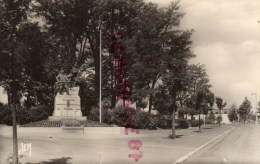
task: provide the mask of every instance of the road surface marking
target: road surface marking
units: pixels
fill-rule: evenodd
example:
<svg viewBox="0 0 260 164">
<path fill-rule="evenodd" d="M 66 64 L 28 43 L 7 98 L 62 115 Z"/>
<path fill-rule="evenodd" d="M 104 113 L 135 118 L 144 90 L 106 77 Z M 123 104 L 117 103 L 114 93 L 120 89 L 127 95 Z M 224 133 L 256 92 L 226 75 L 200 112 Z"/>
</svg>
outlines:
<svg viewBox="0 0 260 164">
<path fill-rule="evenodd" d="M 226 131 L 223 133 L 219 135 L 203 145 L 191 152 L 175 161 L 173 164 L 179 164 L 186 160 L 187 159 L 195 153 L 197 152 L 206 146 L 222 136 L 226 134 L 227 134 L 233 130 L 234 130 L 234 126 L 233 128 L 227 131 Z"/>
</svg>

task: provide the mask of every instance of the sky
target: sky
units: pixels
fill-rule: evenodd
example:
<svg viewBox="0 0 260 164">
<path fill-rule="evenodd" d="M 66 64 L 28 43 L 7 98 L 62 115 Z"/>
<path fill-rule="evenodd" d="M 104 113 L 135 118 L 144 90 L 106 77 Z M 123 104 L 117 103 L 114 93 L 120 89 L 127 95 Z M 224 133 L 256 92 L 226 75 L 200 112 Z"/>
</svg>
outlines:
<svg viewBox="0 0 260 164">
<path fill-rule="evenodd" d="M 260 100 L 260 70 L 259 72 L 260 59 L 260 0 L 181 0 L 179 4 L 180 6 L 180 11 L 185 13 L 185 16 L 181 19 L 180 29 L 194 29 L 195 31 L 192 37 L 193 44 L 192 47 L 192 51 L 198 56 L 194 59 L 192 59 L 191 63 L 198 63 L 205 64 L 212 86 L 213 86 L 211 90 L 218 96 L 227 101 L 227 109 L 233 104 L 240 105 L 246 96 L 251 101 L 254 109 L 256 101 L 255 96 L 251 94 L 254 92 L 257 93 L 257 99 Z M 159 6 L 165 6 L 170 3 L 170 0 L 148 0 L 154 2 L 159 3 Z"/>
<path fill-rule="evenodd" d="M 260 21 L 260 0 L 180 0 L 180 11 L 185 13 L 185 16 L 181 19 L 180 29 L 194 29 L 195 31 L 192 37 L 193 44 L 192 47 L 192 51 L 198 56 L 190 61 L 193 63 L 198 63 L 205 64 L 212 86 L 213 86 L 211 90 L 218 96 L 227 101 L 227 109 L 234 103 L 239 106 L 246 96 L 252 103 L 254 109 L 255 107 L 255 96 L 252 95 L 253 92 L 257 93 L 257 99 L 260 100 L 260 72 L 259 68 L 260 56 Z M 171 0 L 145 0 L 158 3 L 161 6 L 165 6 L 169 4 Z M 6 102 L 6 97 L 0 94 L 0 101 Z"/>
</svg>

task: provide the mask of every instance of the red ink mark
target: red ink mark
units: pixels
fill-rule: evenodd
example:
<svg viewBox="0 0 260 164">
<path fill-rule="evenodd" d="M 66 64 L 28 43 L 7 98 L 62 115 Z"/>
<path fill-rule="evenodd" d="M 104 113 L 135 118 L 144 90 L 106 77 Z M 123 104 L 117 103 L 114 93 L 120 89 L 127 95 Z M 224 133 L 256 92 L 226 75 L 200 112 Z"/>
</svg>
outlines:
<svg viewBox="0 0 260 164">
<path fill-rule="evenodd" d="M 139 129 L 134 129 L 132 127 L 130 131 L 133 133 L 139 134 Z M 129 128 L 125 128 L 124 133 L 126 135 L 128 135 L 128 132 Z"/>
<path fill-rule="evenodd" d="M 118 78 L 128 77 L 128 71 L 124 70 L 126 69 L 119 68 L 117 69 L 116 69 L 115 73 L 115 77 Z"/>
<path fill-rule="evenodd" d="M 115 33 L 107 36 L 106 39 L 112 41 L 114 41 L 118 39 L 122 38 L 122 36 L 123 36 L 121 32 L 115 32 Z"/>
<path fill-rule="evenodd" d="M 132 83 L 131 85 L 128 81 L 124 80 L 125 81 L 122 81 L 119 85 L 120 88 L 125 89 L 130 89 L 132 87 Z"/>
<path fill-rule="evenodd" d="M 125 106 L 125 100 L 129 100 L 132 94 L 131 93 L 131 89 L 132 85 L 128 82 L 127 82 L 129 75 L 127 70 L 126 69 L 127 62 L 124 60 L 123 56 L 125 53 L 125 49 L 123 45 L 121 43 L 119 39 L 121 39 L 123 35 L 122 34 L 121 32 L 117 32 L 107 36 L 107 39 L 112 42 L 109 48 L 109 53 L 113 54 L 115 56 L 114 60 L 115 68 L 115 77 L 117 86 L 116 87 L 116 95 L 118 99 L 123 99 L 123 106 Z"/>
<path fill-rule="evenodd" d="M 130 140 L 129 142 L 128 140 L 128 145 L 129 149 L 134 150 L 139 150 L 142 145 L 142 142 L 139 140 Z"/>
<path fill-rule="evenodd" d="M 139 130 L 133 117 L 135 116 L 136 112 L 136 110 L 130 107 L 131 105 L 131 101 L 130 99 L 132 94 L 131 93 L 132 83 L 131 85 L 128 81 L 128 72 L 126 69 L 127 62 L 124 60 L 123 56 L 125 53 L 125 48 L 122 44 L 119 39 L 123 36 L 121 32 L 116 32 L 106 37 L 107 39 L 108 40 L 112 42 L 109 48 L 109 53 L 110 53 L 115 56 L 114 61 L 115 70 L 116 88 L 116 94 L 118 102 L 118 103 L 123 105 L 124 107 L 120 114 L 120 117 L 125 124 L 126 129 L 125 127 L 124 134 L 128 136 L 129 130 L 127 127 L 131 127 L 131 132 L 134 133 L 139 134 Z M 142 146 L 142 142 L 139 140 L 129 140 L 128 145 L 129 149 L 134 150 L 139 150 Z M 135 151 L 135 154 L 128 154 L 128 158 L 133 158 L 136 162 L 141 158 L 143 157 L 143 154 L 140 150 L 139 153 Z"/>
<path fill-rule="evenodd" d="M 132 103 L 131 100 L 125 100 L 125 107 L 129 107 L 130 108 Z M 118 104 L 123 106 L 124 104 L 124 100 L 122 98 L 118 97 Z"/>
<path fill-rule="evenodd" d="M 130 99 L 131 95 L 131 92 L 126 91 L 122 90 L 118 90 L 116 94 L 118 98 L 121 98 L 125 100 Z"/>
<path fill-rule="evenodd" d="M 129 159 L 130 158 L 133 158 L 136 162 L 141 158 L 143 157 L 143 154 L 140 150 L 138 155 L 137 153 L 134 154 L 128 154 Z"/>
</svg>

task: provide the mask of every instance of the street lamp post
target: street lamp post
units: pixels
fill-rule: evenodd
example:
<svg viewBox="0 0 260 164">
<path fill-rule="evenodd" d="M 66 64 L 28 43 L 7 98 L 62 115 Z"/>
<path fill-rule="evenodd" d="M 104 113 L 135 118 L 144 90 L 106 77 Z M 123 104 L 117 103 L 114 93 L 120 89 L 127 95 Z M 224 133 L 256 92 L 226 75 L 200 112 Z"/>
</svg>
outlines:
<svg viewBox="0 0 260 164">
<path fill-rule="evenodd" d="M 255 118 L 256 116 L 255 124 L 258 124 L 258 120 L 257 111 L 257 93 L 253 92 L 252 95 L 255 95 L 255 103 L 256 101 L 255 106 L 256 104 L 255 108 L 256 112 L 255 110 Z"/>
</svg>

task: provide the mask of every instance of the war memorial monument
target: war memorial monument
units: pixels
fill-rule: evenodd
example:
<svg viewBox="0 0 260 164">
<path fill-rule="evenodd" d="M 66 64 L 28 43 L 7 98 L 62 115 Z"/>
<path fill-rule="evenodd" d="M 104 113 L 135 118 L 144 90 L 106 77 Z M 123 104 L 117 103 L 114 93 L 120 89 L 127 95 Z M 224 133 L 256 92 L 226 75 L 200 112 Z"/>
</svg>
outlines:
<svg viewBox="0 0 260 164">
<path fill-rule="evenodd" d="M 79 87 L 74 84 L 76 83 L 70 80 L 71 74 L 68 75 L 64 74 L 64 70 L 61 70 L 59 74 L 56 78 L 57 82 L 55 84 L 55 88 L 56 94 L 54 104 L 54 109 L 53 116 L 49 116 L 49 120 L 56 120 L 69 119 L 73 119 L 82 120 L 80 121 L 87 120 L 85 119 L 87 118 L 82 116 L 80 100 L 79 93 Z"/>
</svg>

